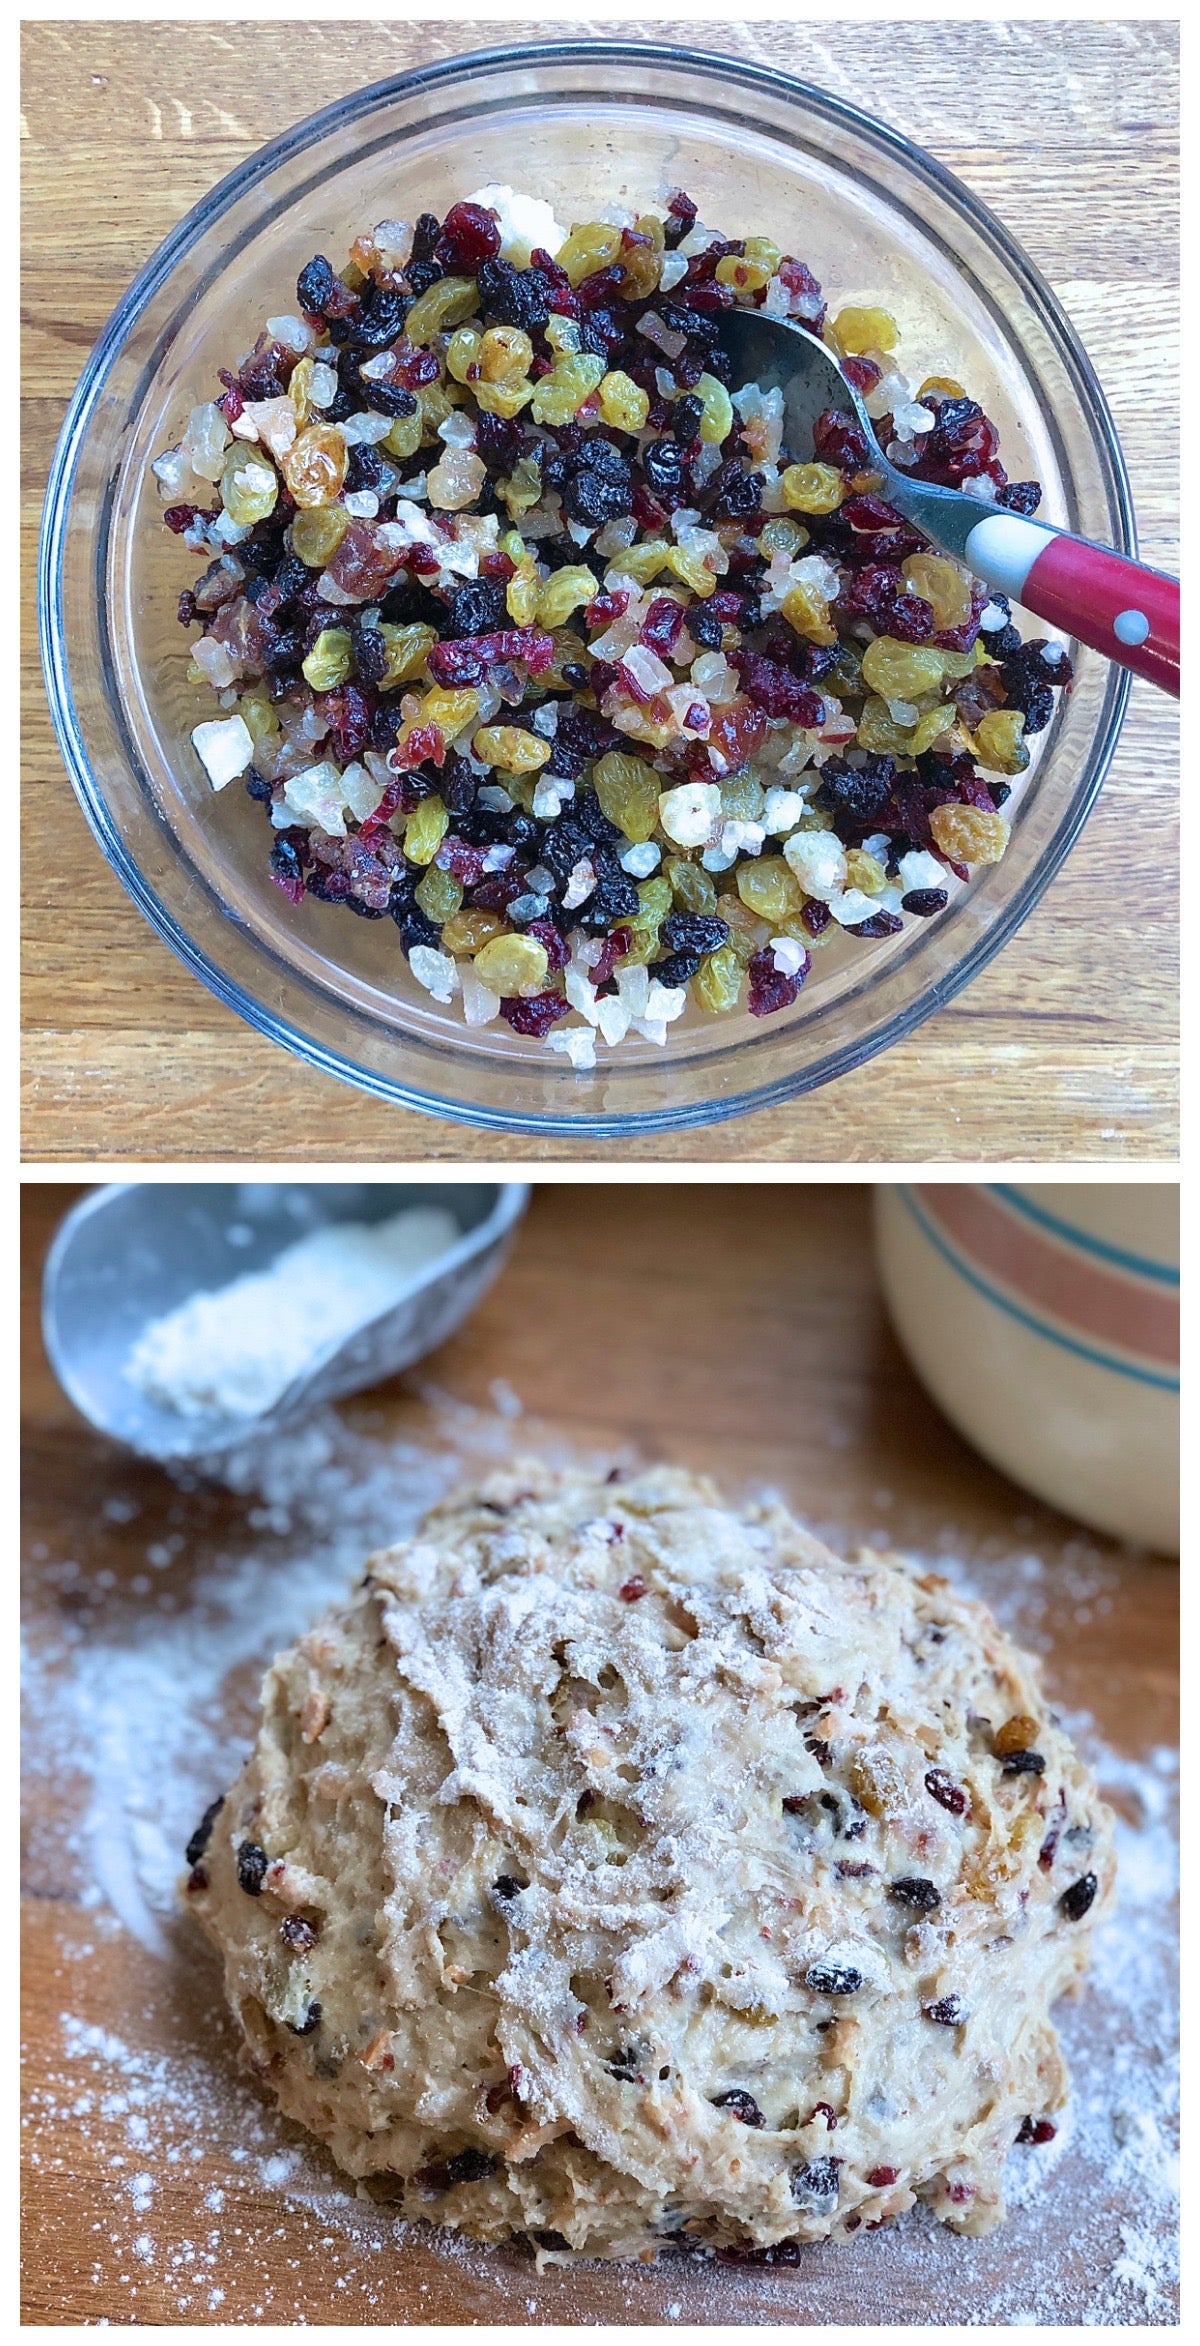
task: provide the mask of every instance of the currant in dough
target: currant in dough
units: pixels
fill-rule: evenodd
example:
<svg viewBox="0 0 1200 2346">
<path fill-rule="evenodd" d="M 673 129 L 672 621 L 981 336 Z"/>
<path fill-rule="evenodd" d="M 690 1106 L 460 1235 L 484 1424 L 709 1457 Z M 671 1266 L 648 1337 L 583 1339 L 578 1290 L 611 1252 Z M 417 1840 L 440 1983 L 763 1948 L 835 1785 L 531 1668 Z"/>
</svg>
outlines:
<svg viewBox="0 0 1200 2346">
<path fill-rule="evenodd" d="M 1063 2104 L 1067 2082 L 1049 2007 L 1086 1969 L 1090 1933 L 1113 1895 L 1112 1819 L 1022 1656 L 983 1607 L 892 1555 L 835 1556 L 775 1504 L 729 1507 L 709 1483 L 665 1468 L 601 1480 L 523 1464 L 434 1509 L 415 1539 L 373 1557 L 354 1599 L 277 1659 L 266 1676 L 258 1743 L 237 1781 L 192 1837 L 186 1903 L 218 1946 L 249 2061 L 280 2103 L 378 2196 L 487 2242 L 523 2234 L 545 2251 L 644 2259 L 674 2238 L 748 2248 L 854 2233 L 922 2201 L 957 2231 L 983 2233 L 1003 2217 L 1003 2167 L 1014 2140 Z"/>
</svg>

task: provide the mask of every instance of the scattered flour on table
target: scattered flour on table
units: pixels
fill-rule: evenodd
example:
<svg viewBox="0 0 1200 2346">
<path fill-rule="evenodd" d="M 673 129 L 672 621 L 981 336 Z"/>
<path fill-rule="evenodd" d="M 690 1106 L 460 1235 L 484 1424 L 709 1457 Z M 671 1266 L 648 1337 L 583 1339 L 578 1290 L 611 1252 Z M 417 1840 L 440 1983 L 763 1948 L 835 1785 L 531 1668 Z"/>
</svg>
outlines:
<svg viewBox="0 0 1200 2346">
<path fill-rule="evenodd" d="M 36 1624 L 27 1656 L 27 1772 L 79 1797 L 51 1844 L 51 1860 L 73 1875 L 85 1913 L 79 1944 L 61 1943 L 61 2064 L 33 2094 L 27 2114 L 34 2164 L 54 2164 L 62 2119 L 96 2127 L 112 2187 L 96 2204 L 97 2280 L 116 2254 L 135 2320 L 144 2287 L 191 2319 L 218 2314 L 231 2273 L 256 2270 L 263 2289 L 248 2318 L 297 2320 L 281 2282 L 270 2200 L 286 2200 L 303 2237 L 297 2273 L 321 2250 L 340 2312 L 388 2317 L 405 2226 L 356 2190 L 236 2072 L 233 2027 L 215 2003 L 201 2031 L 176 2000 L 181 1965 L 195 1968 L 196 1944 L 173 1904 L 182 1846 L 204 1805 L 235 1773 L 253 1733 L 259 1674 L 273 1654 L 346 1591 L 371 1546 L 403 1536 L 452 1482 L 511 1451 L 515 1395 L 495 1393 L 496 1416 L 485 1416 L 429 1387 L 440 1444 L 423 1447 L 352 1430 L 334 1411 L 221 1464 L 222 1480 L 242 1499 L 242 1532 L 176 1599 L 153 1582 L 191 1543 L 173 1532 L 130 1586 L 138 1602 L 106 1604 L 104 1623 L 83 1629 L 68 1611 L 50 1634 Z M 1110 1751 L 1079 1716 L 1069 1722 L 1118 1810 L 1119 1904 L 1097 1937 L 1091 1986 L 1057 2012 L 1075 2095 L 1052 2144 L 1012 2152 L 1009 2223 L 984 2241 L 957 2239 L 920 2209 L 865 2245 L 853 2268 L 862 2323 L 1153 2325 L 1177 2321 L 1176 1754 L 1162 1749 L 1134 1761 Z M 845 2287 L 848 2251 L 821 2243 L 796 2262 L 731 2268 L 706 2255 L 664 2262 L 654 2271 L 606 2268 L 605 2284 L 633 2319 L 764 2324 L 819 2318 L 823 2283 Z M 1083 1541 L 1062 1569 L 1013 1552 L 927 1559 L 989 1601 L 1014 1634 L 1036 1647 L 1051 1606 L 1105 1609 L 1112 1567 Z M 433 2233 L 438 2254 L 469 2269 L 481 2319 L 503 2321 L 518 2290 L 535 2319 L 589 2322 L 587 2269 L 535 2272 L 516 2254 Z M 94 1940 L 125 1927 L 154 1958 L 155 1995 L 106 2028 L 85 2017 Z M 173 2178 L 202 2163 L 212 2182 L 190 2241 L 156 2221 Z M 42 1581 L 72 1592 L 83 1567 L 43 1559 Z M 136 1522 L 136 1504 L 112 1498 L 109 1521 Z M 418 2293 L 407 2318 L 424 2318 Z"/>
<path fill-rule="evenodd" d="M 270 1409 L 319 1351 L 398 1303 L 422 1271 L 457 1243 L 462 1234 L 456 1218 L 444 1207 L 417 1205 L 376 1224 L 338 1223 L 310 1232 L 282 1251 L 266 1270 L 245 1275 L 216 1290 L 203 1291 L 147 1326 L 131 1351 L 124 1374 L 152 1401 L 185 1417 L 250 1417 Z"/>
</svg>

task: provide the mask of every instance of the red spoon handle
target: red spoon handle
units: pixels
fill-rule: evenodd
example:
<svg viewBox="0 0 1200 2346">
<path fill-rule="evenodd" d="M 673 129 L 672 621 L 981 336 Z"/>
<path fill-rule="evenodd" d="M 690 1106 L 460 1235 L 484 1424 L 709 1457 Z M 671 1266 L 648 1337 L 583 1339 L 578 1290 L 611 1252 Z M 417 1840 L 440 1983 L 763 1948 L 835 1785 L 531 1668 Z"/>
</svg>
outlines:
<svg viewBox="0 0 1200 2346">
<path fill-rule="evenodd" d="M 1179 584 L 1175 580 L 1092 543 L 1009 514 L 992 514 L 976 525 L 968 542 L 968 557 L 985 578 L 1041 618 L 1174 695 L 1179 695 Z"/>
</svg>

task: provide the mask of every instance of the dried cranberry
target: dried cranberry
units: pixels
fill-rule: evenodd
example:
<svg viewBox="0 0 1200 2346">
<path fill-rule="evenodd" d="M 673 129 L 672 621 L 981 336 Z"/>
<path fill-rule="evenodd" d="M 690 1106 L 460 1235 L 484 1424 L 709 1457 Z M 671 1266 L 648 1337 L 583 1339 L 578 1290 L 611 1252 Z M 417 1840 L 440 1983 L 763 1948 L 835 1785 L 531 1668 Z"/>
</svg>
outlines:
<svg viewBox="0 0 1200 2346">
<path fill-rule="evenodd" d="M 730 663 L 736 670 L 747 697 L 770 718 L 785 718 L 802 727 L 815 729 L 824 722 L 825 704 L 813 690 L 786 670 L 742 645 L 730 655 Z"/>
<path fill-rule="evenodd" d="M 832 2131 L 836 2129 L 838 2122 L 837 2116 L 832 2106 L 824 2101 L 819 2101 L 811 2110 L 804 2124 L 811 2125 L 820 2116 L 824 2118 L 827 2131 Z"/>
<path fill-rule="evenodd" d="M 344 767 L 359 757 L 368 744 L 376 697 L 369 688 L 351 681 L 320 696 L 321 711 L 329 720 L 331 740 L 337 760 Z"/>
<path fill-rule="evenodd" d="M 881 498 L 873 494 L 860 494 L 845 500 L 841 506 L 839 518 L 859 533 L 875 534 L 904 526 L 902 517 Z"/>
<path fill-rule="evenodd" d="M 526 933 L 544 946 L 547 954 L 548 969 L 552 972 L 559 972 L 567 966 L 570 956 L 565 936 L 555 923 L 547 920 L 537 920 L 529 923 Z"/>
<path fill-rule="evenodd" d="M 638 524 L 639 528 L 649 533 L 657 533 L 665 527 L 668 519 L 668 512 L 642 481 L 634 480 L 628 509 Z"/>
<path fill-rule="evenodd" d="M 740 2122 L 754 2129 L 761 2129 L 765 2123 L 762 2111 L 754 2097 L 742 2089 L 735 2088 L 726 2090 L 710 2098 L 713 2106 L 727 2112 Z"/>
<path fill-rule="evenodd" d="M 847 924 L 846 933 L 870 940 L 882 938 L 902 931 L 903 923 L 898 915 L 883 910 L 856 924 Z"/>
<path fill-rule="evenodd" d="M 648 1592 L 647 1582 L 639 1575 L 633 1575 L 621 1584 L 617 1592 L 619 1598 L 626 1603 L 639 1602 Z"/>
<path fill-rule="evenodd" d="M 698 215 L 698 206 L 684 191 L 677 189 L 672 191 L 668 199 L 665 238 L 668 247 L 673 249 L 690 230 Z"/>
<path fill-rule="evenodd" d="M 969 1811 L 969 1797 L 965 1789 L 956 1784 L 944 1770 L 935 1767 L 927 1771 L 924 1779 L 926 1788 L 937 1802 L 952 1814 L 963 1815 Z"/>
<path fill-rule="evenodd" d="M 790 1006 L 796 999 L 800 989 L 801 974 L 792 975 L 776 968 L 773 955 L 769 949 L 755 953 L 748 968 L 749 986 L 748 1007 L 750 1014 L 759 1017 L 772 1014 Z"/>
<path fill-rule="evenodd" d="M 440 363 L 435 353 L 419 347 L 401 363 L 401 379 L 410 390 L 415 391 L 437 380 L 440 372 Z"/>
<path fill-rule="evenodd" d="M 783 284 L 794 298 L 802 297 L 808 305 L 821 301 L 821 288 L 819 282 L 804 262 L 790 256 L 781 262 L 778 273 Z M 819 312 L 804 319 L 806 329 L 818 337 L 822 333 L 826 307 L 822 301 Z"/>
<path fill-rule="evenodd" d="M 1015 2139 L 1018 2144 L 1043 2145 L 1056 2137 L 1057 2130 L 1053 2123 L 1046 2119 L 1033 2120 L 1028 2114 L 1023 2119 Z"/>
<path fill-rule="evenodd" d="M 829 925 L 833 917 L 828 906 L 819 900 L 809 900 L 802 909 L 800 917 L 803 924 L 809 934 L 815 937 L 821 935 Z"/>
<path fill-rule="evenodd" d="M 394 772 L 411 771 L 428 761 L 440 768 L 444 762 L 446 751 L 444 736 L 436 722 L 413 727 L 405 740 L 389 752 L 387 762 Z"/>
<path fill-rule="evenodd" d="M 850 473 L 868 469 L 870 462 L 870 449 L 866 438 L 857 422 L 844 410 L 828 409 L 819 414 L 813 429 L 814 456 L 818 460 Z"/>
<path fill-rule="evenodd" d="M 923 598 L 912 594 L 905 593 L 896 597 L 886 609 L 886 632 L 896 640 L 911 644 L 926 643 L 934 633 L 935 624 L 932 606 Z"/>
<path fill-rule="evenodd" d="M 502 240 L 500 226 L 494 214 L 480 205 L 468 201 L 453 205 L 447 214 L 434 250 L 434 256 L 447 270 L 476 275 L 484 263 L 494 258 L 499 252 Z"/>
<path fill-rule="evenodd" d="M 871 561 L 855 571 L 844 584 L 837 600 L 837 615 L 846 619 L 865 618 L 885 629 L 888 614 L 903 592 L 902 576 L 898 565 Z"/>
<path fill-rule="evenodd" d="M 864 356 L 850 354 L 841 360 L 841 370 L 847 381 L 864 397 L 874 390 L 882 379 L 880 369 L 875 362 Z"/>
<path fill-rule="evenodd" d="M 563 995 L 553 992 L 545 992 L 532 997 L 504 999 L 501 1003 L 501 1014 L 517 1033 L 542 1038 L 557 1021 L 568 1013 L 570 1006 Z"/>
<path fill-rule="evenodd" d="M 483 855 L 479 849 L 458 836 L 451 834 L 442 841 L 435 858 L 437 866 L 462 882 L 465 888 L 475 887 L 483 877 L 485 868 Z"/>
<path fill-rule="evenodd" d="M 219 508 L 208 511 L 194 504 L 180 503 L 163 509 L 162 519 L 172 533 L 181 535 L 197 518 L 206 521 L 214 518 Z"/>
<path fill-rule="evenodd" d="M 898 2179 L 898 2170 L 890 2166 L 882 2165 L 870 2170 L 865 2179 L 870 2187 L 885 2188 L 895 2184 Z"/>
<path fill-rule="evenodd" d="M 670 597 L 660 596 L 652 601 L 639 633 L 639 642 L 649 648 L 662 660 L 669 662 L 683 629 L 685 615 L 682 605 Z"/>
<path fill-rule="evenodd" d="M 631 941 L 631 930 L 619 925 L 602 938 L 598 955 L 590 970 L 591 983 L 598 990 L 609 983 L 613 975 L 617 962 L 627 956 Z"/>
</svg>

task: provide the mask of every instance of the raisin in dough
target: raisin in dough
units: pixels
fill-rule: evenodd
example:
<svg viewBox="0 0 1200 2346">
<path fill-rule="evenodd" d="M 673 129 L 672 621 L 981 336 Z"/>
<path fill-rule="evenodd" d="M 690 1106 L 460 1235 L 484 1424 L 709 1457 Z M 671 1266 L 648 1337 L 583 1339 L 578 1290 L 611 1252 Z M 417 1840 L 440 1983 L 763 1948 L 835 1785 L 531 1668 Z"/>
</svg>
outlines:
<svg viewBox="0 0 1200 2346">
<path fill-rule="evenodd" d="M 850 2233 L 923 2201 L 956 2230 L 980 2234 L 1003 2216 L 1002 2168 L 1023 2121 L 1059 2108 L 1067 2083 L 1049 2007 L 1087 1966 L 1089 1934 L 1113 1892 L 1112 1820 L 1022 1656 L 981 1606 L 892 1556 L 836 1557 L 774 1505 L 727 1508 L 710 1484 L 668 1469 L 605 1482 L 528 1465 L 437 1507 L 413 1540 L 374 1557 L 356 1598 L 276 1660 L 265 1679 L 259 1741 L 234 1787 L 194 1840 L 187 1903 L 219 1947 L 251 2063 L 280 2103 L 377 2194 L 489 2242 L 520 2233 L 549 2249 L 643 2259 L 671 2236 L 758 2246 Z"/>
</svg>

